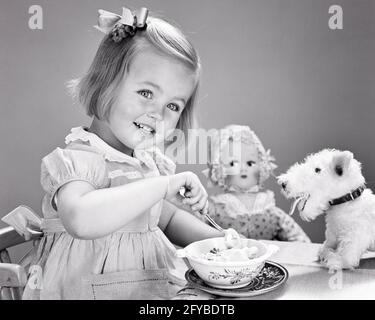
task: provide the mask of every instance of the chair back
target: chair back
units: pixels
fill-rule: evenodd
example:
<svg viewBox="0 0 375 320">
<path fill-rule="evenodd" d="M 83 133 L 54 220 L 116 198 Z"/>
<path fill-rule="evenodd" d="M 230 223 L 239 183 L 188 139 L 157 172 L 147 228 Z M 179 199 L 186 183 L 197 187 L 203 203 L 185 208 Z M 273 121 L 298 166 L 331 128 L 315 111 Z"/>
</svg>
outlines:
<svg viewBox="0 0 375 320">
<path fill-rule="evenodd" d="M 11 247 L 33 240 L 40 238 L 41 234 L 33 234 L 29 240 L 27 240 L 18 234 L 13 227 L 8 227 L 0 229 L 0 300 L 17 300 L 21 299 L 23 290 L 27 281 L 27 274 L 25 268 L 18 264 L 12 262 L 8 250 Z"/>
</svg>

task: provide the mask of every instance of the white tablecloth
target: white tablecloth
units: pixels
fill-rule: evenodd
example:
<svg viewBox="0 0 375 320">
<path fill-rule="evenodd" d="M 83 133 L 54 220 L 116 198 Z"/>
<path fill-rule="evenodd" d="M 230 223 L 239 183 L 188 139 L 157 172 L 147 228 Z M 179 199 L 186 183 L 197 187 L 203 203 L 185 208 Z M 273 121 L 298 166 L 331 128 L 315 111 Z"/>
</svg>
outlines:
<svg viewBox="0 0 375 320">
<path fill-rule="evenodd" d="M 318 299 L 375 299 L 375 253 L 368 253 L 364 255 L 359 268 L 354 270 L 346 270 L 337 272 L 332 274 L 317 262 L 317 255 L 321 244 L 271 241 L 265 241 L 263 242 L 277 244 L 280 249 L 270 260 L 281 264 L 289 271 L 289 278 L 283 286 L 271 292 L 257 296 L 247 298 L 252 300 L 275 299 L 289 300 L 290 299 L 307 300 Z M 191 289 L 187 295 L 176 296 L 177 299 L 220 299 L 220 297 L 206 294 L 197 290 L 195 297 Z"/>
<path fill-rule="evenodd" d="M 375 299 L 375 253 L 368 253 L 364 255 L 359 268 L 354 270 L 345 270 L 331 274 L 317 262 L 317 255 L 321 244 L 315 244 L 284 242 L 266 241 L 264 242 L 273 243 L 280 247 L 279 252 L 274 255 L 271 260 L 279 263 L 286 267 L 289 273 L 289 278 L 283 287 L 267 294 L 251 298 L 254 299 L 354 299 Z"/>
</svg>

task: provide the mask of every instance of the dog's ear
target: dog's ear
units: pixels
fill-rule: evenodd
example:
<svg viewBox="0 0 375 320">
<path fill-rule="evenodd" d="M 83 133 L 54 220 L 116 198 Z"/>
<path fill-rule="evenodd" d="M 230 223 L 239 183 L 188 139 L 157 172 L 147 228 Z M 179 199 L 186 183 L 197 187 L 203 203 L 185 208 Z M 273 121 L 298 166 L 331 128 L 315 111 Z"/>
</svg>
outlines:
<svg viewBox="0 0 375 320">
<path fill-rule="evenodd" d="M 349 167 L 350 163 L 353 158 L 353 154 L 349 151 L 343 151 L 333 156 L 331 167 L 336 175 L 341 176 L 346 172 Z"/>
</svg>

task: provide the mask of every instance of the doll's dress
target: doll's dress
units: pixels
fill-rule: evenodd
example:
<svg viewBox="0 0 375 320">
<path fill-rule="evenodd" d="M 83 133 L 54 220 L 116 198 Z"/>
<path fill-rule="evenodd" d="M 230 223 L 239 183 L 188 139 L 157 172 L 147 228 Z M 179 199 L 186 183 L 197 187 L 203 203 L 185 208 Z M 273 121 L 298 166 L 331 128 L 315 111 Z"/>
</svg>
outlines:
<svg viewBox="0 0 375 320">
<path fill-rule="evenodd" d="M 111 147 L 96 135 L 81 127 L 73 128 L 65 140 L 67 145 L 64 149 L 58 148 L 43 158 L 41 169 L 41 184 L 46 193 L 42 202 L 43 221 L 42 228 L 44 235 L 36 247 L 29 270 L 28 282 L 24 290 L 23 299 L 168 299 L 174 296 L 178 289 L 171 283 L 178 281 L 175 271 L 183 259 L 175 258 L 175 248 L 158 227 L 159 218 L 162 210 L 167 210 L 168 206 L 161 200 L 151 208 L 112 234 L 93 240 L 85 240 L 74 238 L 67 232 L 60 220 L 55 198 L 60 187 L 69 182 L 81 180 L 91 183 L 95 189 L 115 187 L 148 177 L 171 174 L 175 171 L 175 164 L 157 149 L 152 151 L 137 150 L 134 157 L 126 155 Z M 125 203 L 124 215 L 127 209 Z"/>
<path fill-rule="evenodd" d="M 210 197 L 209 214 L 216 222 L 224 228 L 233 228 L 248 238 L 287 241 L 311 242 L 309 238 L 298 224 L 288 215 L 275 205 L 274 193 L 269 189 L 264 192 L 257 192 L 253 206 L 249 209 L 234 193 L 223 193 Z"/>
</svg>

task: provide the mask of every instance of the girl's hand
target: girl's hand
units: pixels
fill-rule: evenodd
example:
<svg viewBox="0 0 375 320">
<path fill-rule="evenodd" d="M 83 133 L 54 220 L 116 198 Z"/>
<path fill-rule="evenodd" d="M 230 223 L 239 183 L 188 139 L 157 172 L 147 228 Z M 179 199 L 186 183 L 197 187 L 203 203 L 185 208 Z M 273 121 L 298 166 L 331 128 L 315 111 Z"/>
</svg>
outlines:
<svg viewBox="0 0 375 320">
<path fill-rule="evenodd" d="M 165 198 L 169 200 L 175 200 L 176 198 L 185 205 L 190 206 L 192 211 L 198 211 L 204 214 L 208 213 L 208 195 L 205 189 L 201 183 L 197 175 L 191 172 L 184 172 L 167 177 L 169 178 L 169 183 Z M 179 192 L 184 187 L 186 191 L 183 197 Z"/>
</svg>

